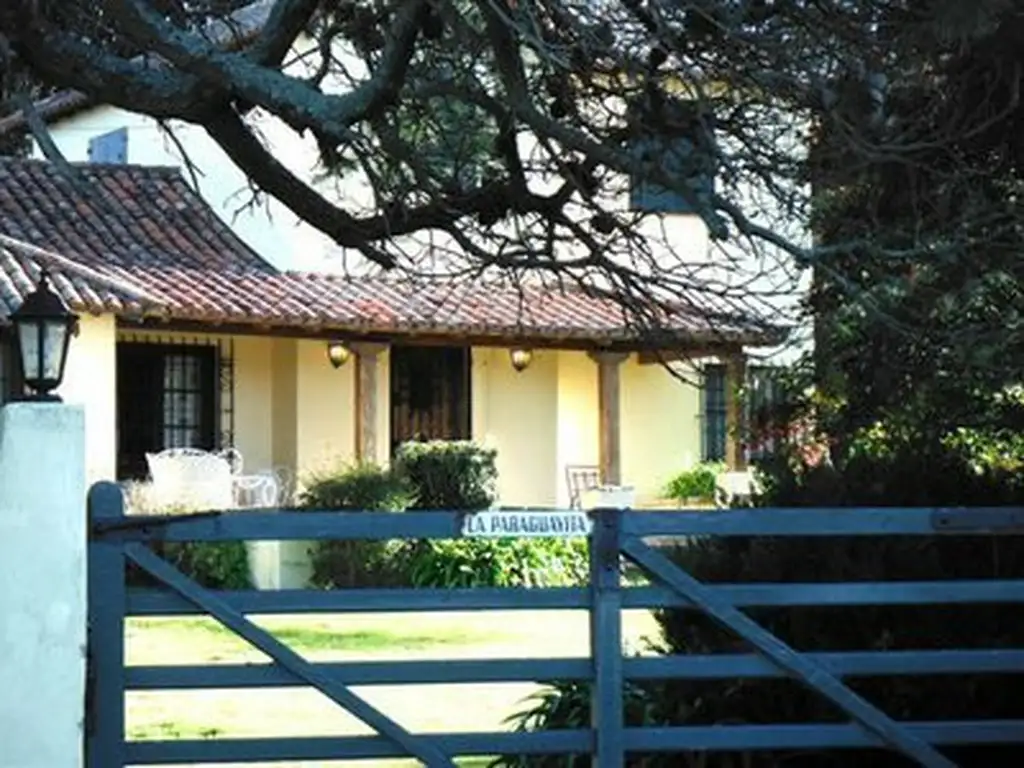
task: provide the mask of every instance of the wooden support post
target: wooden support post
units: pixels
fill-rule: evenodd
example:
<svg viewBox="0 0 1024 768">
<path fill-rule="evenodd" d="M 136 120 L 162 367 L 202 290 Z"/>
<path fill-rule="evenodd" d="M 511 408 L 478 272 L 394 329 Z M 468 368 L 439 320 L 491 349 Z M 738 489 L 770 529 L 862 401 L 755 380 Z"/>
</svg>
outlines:
<svg viewBox="0 0 1024 768">
<path fill-rule="evenodd" d="M 741 350 L 728 356 L 726 360 L 726 463 L 728 471 L 742 471 L 746 469 L 747 463 L 743 442 L 746 428 L 741 393 L 745 385 L 746 377 L 746 359 Z"/>
<path fill-rule="evenodd" d="M 594 752 L 591 762 L 592 768 L 620 768 L 625 765 L 624 730 L 624 677 L 622 647 L 622 598 L 619 563 L 621 542 L 622 512 L 616 509 L 601 509 L 593 511 L 594 525 L 589 543 L 591 592 L 590 639 L 594 679 L 591 695 L 591 724 L 594 735 Z"/>
<path fill-rule="evenodd" d="M 617 485 L 622 483 L 621 453 L 620 365 L 628 358 L 628 353 L 602 351 L 590 353 L 591 358 L 597 363 L 598 369 L 599 450 L 599 464 L 603 483 Z"/>
<path fill-rule="evenodd" d="M 379 356 L 387 348 L 384 344 L 361 343 L 352 346 L 356 356 L 356 377 L 355 400 L 356 444 L 355 449 L 357 461 L 364 462 L 378 462 L 379 367 Z"/>
</svg>

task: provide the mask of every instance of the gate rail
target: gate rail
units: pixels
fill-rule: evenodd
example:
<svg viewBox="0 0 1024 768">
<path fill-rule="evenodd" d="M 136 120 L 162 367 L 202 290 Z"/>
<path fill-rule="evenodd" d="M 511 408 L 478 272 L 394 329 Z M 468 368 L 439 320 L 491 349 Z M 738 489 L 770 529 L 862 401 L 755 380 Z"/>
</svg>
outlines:
<svg viewBox="0 0 1024 768">
<path fill-rule="evenodd" d="M 453 512 L 373 513 L 235 511 L 175 517 L 125 517 L 121 489 L 104 482 L 90 492 L 91 538 L 89 547 L 90 683 L 87 753 L 89 768 L 116 768 L 127 765 L 374 758 L 415 756 L 428 766 L 452 766 L 453 755 L 588 753 L 599 768 L 622 768 L 626 752 L 890 747 L 931 768 L 955 765 L 935 747 L 955 744 L 1024 743 L 1024 720 L 896 722 L 843 684 L 844 675 L 917 675 L 1024 672 L 1024 649 L 910 651 L 796 652 L 739 610 L 755 606 L 858 606 L 1024 602 L 1024 579 L 908 582 L 701 584 L 644 540 L 712 536 L 886 536 L 901 535 L 986 536 L 1024 533 L 1024 508 L 948 509 L 893 508 L 775 509 L 664 512 L 596 511 L 590 539 L 590 586 L 582 588 L 222 591 L 203 589 L 153 553 L 145 544 L 160 541 L 391 539 L 455 538 L 461 534 L 464 516 Z M 586 609 L 592 618 L 590 658 L 310 663 L 247 618 L 248 614 L 487 610 Z M 376 736 L 145 741 L 128 741 L 125 732 L 125 695 L 128 690 L 267 688 L 310 684 L 374 728 Z M 352 685 L 541 681 L 586 680 L 592 688 L 592 728 L 543 732 L 411 734 L 349 690 Z M 625 728 L 622 690 L 626 680 L 728 678 L 797 678 L 847 711 L 849 724 L 731 725 Z M 127 616 L 211 615 L 274 659 L 268 664 L 125 666 L 123 638 Z M 704 612 L 753 646 L 757 652 L 623 658 L 621 633 L 623 609 L 689 607 Z M 640 566 L 657 585 L 626 587 L 620 580 L 621 554 Z M 125 579 L 129 560 L 159 580 L 164 588 L 128 588 Z"/>
</svg>

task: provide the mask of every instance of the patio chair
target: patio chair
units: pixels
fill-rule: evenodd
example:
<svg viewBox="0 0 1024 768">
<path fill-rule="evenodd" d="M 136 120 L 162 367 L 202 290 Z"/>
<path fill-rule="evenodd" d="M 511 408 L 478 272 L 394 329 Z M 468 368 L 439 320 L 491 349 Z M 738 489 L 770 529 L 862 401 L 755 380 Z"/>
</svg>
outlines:
<svg viewBox="0 0 1024 768">
<path fill-rule="evenodd" d="M 162 507 L 180 507 L 192 510 L 227 509 L 234 505 L 234 484 L 230 460 L 224 456 L 194 448 L 174 448 L 155 453 L 147 453 L 146 457 L 153 483 L 152 492 L 156 503 Z"/>
<path fill-rule="evenodd" d="M 568 465 L 566 469 L 566 476 L 569 494 L 569 505 L 571 509 L 582 509 L 583 494 L 602 485 L 601 472 L 599 466 L 587 465 Z"/>
<path fill-rule="evenodd" d="M 716 479 L 715 498 L 715 505 L 720 508 L 726 508 L 748 502 L 757 491 L 756 479 L 752 471 L 728 471 L 720 474 Z"/>
</svg>

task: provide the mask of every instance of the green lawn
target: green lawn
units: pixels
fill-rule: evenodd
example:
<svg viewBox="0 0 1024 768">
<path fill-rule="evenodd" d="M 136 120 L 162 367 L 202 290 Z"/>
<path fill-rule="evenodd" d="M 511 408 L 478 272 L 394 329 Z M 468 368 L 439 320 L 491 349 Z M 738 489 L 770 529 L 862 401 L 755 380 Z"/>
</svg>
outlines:
<svg viewBox="0 0 1024 768">
<path fill-rule="evenodd" d="M 525 658 L 586 656 L 589 650 L 587 613 L 566 611 L 370 614 L 266 617 L 257 622 L 306 658 L 321 661 L 408 659 L 435 660 L 478 658 Z M 368 734 L 372 731 L 314 690 L 300 688 L 237 691 L 217 690 L 131 693 L 128 698 L 127 726 L 130 739 L 147 739 L 294 736 Z M 530 683 L 354 687 L 356 692 L 413 733 L 505 730 L 503 723 L 537 687 Z M 180 664 L 260 662 L 266 657 L 210 619 L 136 619 L 128 622 L 126 650 L 129 664 Z M 624 632 L 630 647 L 640 648 L 642 636 L 655 634 L 653 618 L 646 612 L 626 612 Z M 306 768 L 347 765 L 397 768 L 419 764 L 411 761 L 354 761 L 323 763 L 273 763 L 274 768 Z M 462 764 L 476 768 L 487 763 L 479 759 Z"/>
</svg>

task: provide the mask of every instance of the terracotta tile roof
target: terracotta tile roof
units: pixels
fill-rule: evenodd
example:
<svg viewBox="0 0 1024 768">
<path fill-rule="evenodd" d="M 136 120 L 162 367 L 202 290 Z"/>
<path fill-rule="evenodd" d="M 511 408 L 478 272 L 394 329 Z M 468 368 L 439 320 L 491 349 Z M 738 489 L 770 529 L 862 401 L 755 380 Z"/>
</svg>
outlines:
<svg viewBox="0 0 1024 768">
<path fill-rule="evenodd" d="M 176 169 L 120 165 L 80 165 L 81 184 L 73 183 L 44 161 L 0 158 L 0 317 L 6 317 L 35 285 L 43 261 L 53 274 L 54 285 L 77 312 L 112 313 L 131 319 L 157 317 L 171 320 L 366 334 L 437 334 L 499 339 L 635 341 L 636 336 L 617 302 L 578 291 L 450 281 L 402 283 L 382 278 L 354 278 L 313 273 L 279 272 L 253 252 L 190 188 Z M 708 318 L 684 311 L 665 312 L 658 324 L 676 339 L 762 341 L 765 331 L 731 318 Z"/>
</svg>

